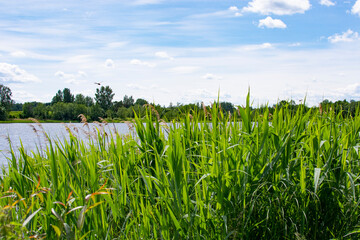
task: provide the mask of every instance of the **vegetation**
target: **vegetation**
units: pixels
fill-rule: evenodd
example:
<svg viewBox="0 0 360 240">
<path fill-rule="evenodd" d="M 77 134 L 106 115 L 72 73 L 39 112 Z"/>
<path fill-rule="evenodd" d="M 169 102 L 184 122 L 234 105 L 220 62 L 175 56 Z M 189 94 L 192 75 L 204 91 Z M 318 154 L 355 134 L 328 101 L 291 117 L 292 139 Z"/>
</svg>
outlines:
<svg viewBox="0 0 360 240">
<path fill-rule="evenodd" d="M 114 95 L 113 90 L 108 86 L 102 86 L 96 89 L 95 98 L 81 94 L 74 95 L 69 88 L 65 88 L 57 92 L 50 103 L 31 102 L 19 103 L 14 103 L 11 99 L 11 89 L 1 85 L 0 92 L 1 99 L 0 106 L 0 121 L 19 122 L 20 119 L 36 118 L 42 122 L 46 122 L 50 120 L 57 121 L 79 121 L 78 114 L 84 114 L 89 121 L 98 121 L 100 117 L 110 122 L 128 121 L 134 118 L 134 113 L 141 118 L 145 116 L 146 108 L 149 103 L 145 99 L 139 98 L 135 100 L 132 96 L 125 95 L 121 101 L 113 101 Z M 159 113 L 159 117 L 167 121 L 178 120 L 182 119 L 185 113 L 191 110 L 197 112 L 202 119 L 204 114 L 202 103 L 190 104 L 183 104 L 177 103 L 175 107 L 171 102 L 169 106 L 163 106 L 151 104 Z M 348 103 L 346 100 L 333 102 L 325 100 L 320 104 L 325 111 L 333 109 L 337 115 L 340 111 L 345 116 L 349 115 L 354 116 L 357 108 L 360 107 L 360 101 L 356 101 L 352 100 Z M 289 111 L 296 112 L 300 106 L 307 108 L 301 104 L 297 105 L 293 100 L 287 101 L 283 100 L 271 108 L 267 109 L 267 106 L 261 106 L 257 109 L 262 113 L 266 110 L 272 115 L 276 106 L 281 107 L 286 107 Z M 231 114 L 236 110 L 235 106 L 229 102 L 220 102 L 220 107 L 224 115 Z M 9 113 L 11 109 L 12 113 Z"/>
<path fill-rule="evenodd" d="M 11 98 L 12 94 L 11 89 L 1 84 L 0 85 L 0 120 L 4 120 L 7 119 L 8 114 L 11 108 L 13 101 Z"/>
<path fill-rule="evenodd" d="M 0 193 L 1 218 L 4 223 L 3 229 L 15 229 L 4 233 L 25 237 L 55 239 L 359 239 L 360 202 L 360 154 L 360 113 L 358 107 L 354 115 L 341 111 L 336 114 L 335 109 L 309 109 L 299 104 L 295 110 L 289 105 L 251 110 L 248 96 L 246 107 L 237 109 L 231 114 L 224 114 L 218 104 L 203 108 L 202 113 L 191 110 L 184 112 L 180 121 L 166 124 L 159 118 L 159 114 L 152 105 L 146 109 L 144 118 L 140 118 L 135 114 L 133 123 L 129 124 L 133 134 L 123 136 L 114 131 L 105 131 L 105 123 L 99 125 L 96 135 L 88 129 L 86 120 L 83 116 L 84 127 L 80 129 L 69 129 L 69 138 L 59 142 L 50 139 L 45 151 L 28 153 L 21 147 L 17 158 L 13 148 L 8 167 L 0 179 Z M 79 131 L 87 132 L 88 138 L 85 142 L 75 135 Z M 43 131 L 39 123 L 38 130 Z"/>
</svg>

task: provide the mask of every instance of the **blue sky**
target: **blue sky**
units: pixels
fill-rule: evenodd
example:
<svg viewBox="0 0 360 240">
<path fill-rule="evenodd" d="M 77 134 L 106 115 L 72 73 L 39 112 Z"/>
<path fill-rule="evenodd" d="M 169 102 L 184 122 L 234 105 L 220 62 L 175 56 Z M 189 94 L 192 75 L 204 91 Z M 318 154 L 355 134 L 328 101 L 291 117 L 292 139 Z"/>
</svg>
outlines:
<svg viewBox="0 0 360 240">
<path fill-rule="evenodd" d="M 115 100 L 121 100 L 125 94 L 155 102 L 163 105 L 202 101 L 207 104 L 217 98 L 219 88 L 221 100 L 243 105 L 249 87 L 255 105 L 266 103 L 274 103 L 279 99 L 301 100 L 306 96 L 309 105 L 314 105 L 323 100 L 351 99 L 360 100 L 360 4 L 360 0 L 339 1 L 329 0 L 250 0 L 216 0 L 181 1 L 173 0 L 139 0 L 67 1 L 14 0 L 0 2 L 0 83 L 10 87 L 17 102 L 34 101 L 49 102 L 58 90 L 67 87 L 73 92 L 93 96 L 98 82 L 111 87 L 115 93 Z"/>
</svg>

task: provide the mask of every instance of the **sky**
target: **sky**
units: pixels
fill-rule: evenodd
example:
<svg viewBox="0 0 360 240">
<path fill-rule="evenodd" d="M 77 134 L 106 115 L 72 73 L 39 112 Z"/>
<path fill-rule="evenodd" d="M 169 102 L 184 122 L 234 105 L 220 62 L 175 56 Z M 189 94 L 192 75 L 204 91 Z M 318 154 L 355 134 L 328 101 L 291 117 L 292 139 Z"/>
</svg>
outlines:
<svg viewBox="0 0 360 240">
<path fill-rule="evenodd" d="M 121 100 L 126 95 L 163 105 L 200 102 L 208 104 L 220 97 L 220 101 L 227 101 L 239 105 L 244 104 L 249 88 L 253 105 L 273 104 L 280 100 L 290 100 L 299 101 L 305 98 L 308 105 L 316 105 L 323 100 L 360 100 L 360 0 L 337 1 L 333 0 L 145 0 L 126 1 L 122 0 L 64 0 L 60 1 L 46 0 L 14 0 L 0 2 L 0 83 L 11 88 L 15 102 L 32 101 L 49 102 L 59 89 L 70 88 L 73 94 L 81 93 L 93 97 L 98 86 L 94 82 L 110 86 L 115 93 L 114 100 Z"/>
</svg>

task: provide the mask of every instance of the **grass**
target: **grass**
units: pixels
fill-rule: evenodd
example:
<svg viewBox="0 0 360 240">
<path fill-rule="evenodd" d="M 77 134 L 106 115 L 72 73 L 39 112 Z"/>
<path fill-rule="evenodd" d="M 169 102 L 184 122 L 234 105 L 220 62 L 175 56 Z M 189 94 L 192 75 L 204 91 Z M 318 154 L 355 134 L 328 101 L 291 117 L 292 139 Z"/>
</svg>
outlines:
<svg viewBox="0 0 360 240">
<path fill-rule="evenodd" d="M 340 114 L 336 115 L 331 111 L 322 112 L 300 108 L 294 113 L 284 108 L 276 109 L 273 115 L 251 111 L 248 96 L 246 108 L 238 108 L 238 113 L 231 116 L 224 116 L 216 103 L 200 120 L 196 112 L 187 113 L 180 122 L 167 124 L 157 118 L 156 114 L 150 107 L 144 120 L 137 118 L 129 125 L 133 130 L 132 134 L 123 136 L 115 132 L 107 135 L 100 124 L 96 135 L 89 132 L 87 144 L 76 136 L 76 131 L 69 131 L 70 138 L 61 142 L 48 139 L 49 143 L 44 152 L 27 153 L 23 148 L 18 149 L 19 158 L 14 152 L 0 180 L 1 231 L 18 236 L 51 239 L 358 239 L 360 231 L 359 225 L 360 199 L 359 177 L 360 115 L 358 110 L 355 117 L 344 117 Z M 86 122 L 84 128 L 77 131 L 87 131 Z"/>
</svg>

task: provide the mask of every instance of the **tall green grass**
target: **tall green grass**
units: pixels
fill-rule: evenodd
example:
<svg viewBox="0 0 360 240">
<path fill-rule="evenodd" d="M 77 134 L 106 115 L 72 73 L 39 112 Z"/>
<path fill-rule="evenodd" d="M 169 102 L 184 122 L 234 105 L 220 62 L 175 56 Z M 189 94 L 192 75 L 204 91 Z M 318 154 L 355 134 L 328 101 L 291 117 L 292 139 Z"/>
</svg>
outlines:
<svg viewBox="0 0 360 240">
<path fill-rule="evenodd" d="M 237 113 L 224 115 L 217 104 L 205 109 L 205 116 L 200 119 L 197 112 L 186 113 L 180 122 L 165 123 L 159 119 L 153 109 L 149 108 L 145 119 L 134 118 L 132 135 L 123 136 L 114 131 L 110 133 L 103 130 L 103 126 L 85 142 L 76 136 L 76 130 L 69 131 L 70 138 L 61 142 L 49 139 L 49 144 L 44 152 L 29 153 L 22 147 L 14 154 L 14 148 L 8 166 L 0 180 L 0 205 L 3 222 L 0 231 L 4 239 L 18 230 L 17 236 L 52 239 L 359 239 L 360 199 L 359 179 L 360 115 L 358 110 L 355 117 L 344 117 L 341 113 L 336 115 L 331 111 L 323 113 L 313 109 L 307 110 L 301 107 L 294 113 L 284 108 L 277 108 L 271 116 L 267 110 L 262 114 L 251 110 L 248 95 L 246 108 L 239 107 Z"/>
</svg>

